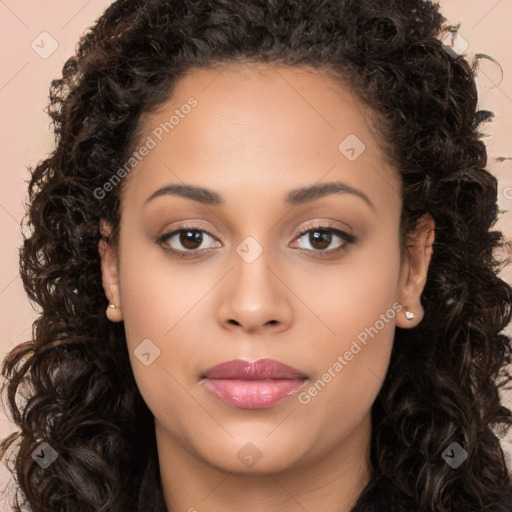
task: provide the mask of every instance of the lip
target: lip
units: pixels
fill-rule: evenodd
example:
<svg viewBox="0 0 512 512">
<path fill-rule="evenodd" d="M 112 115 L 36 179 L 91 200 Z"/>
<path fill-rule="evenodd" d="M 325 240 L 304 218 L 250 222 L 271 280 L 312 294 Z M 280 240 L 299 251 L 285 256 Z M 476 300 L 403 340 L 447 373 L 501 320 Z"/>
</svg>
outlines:
<svg viewBox="0 0 512 512">
<path fill-rule="evenodd" d="M 206 388 L 224 402 L 239 408 L 250 409 L 259 409 L 272 406 L 293 393 L 304 384 L 307 379 L 307 375 L 292 367 L 271 359 L 264 359 L 252 362 L 238 359 L 219 364 L 208 369 L 202 375 Z"/>
<path fill-rule="evenodd" d="M 269 358 L 251 362 L 239 359 L 225 362 L 214 366 L 205 371 L 202 376 L 209 379 L 234 379 L 249 380 L 253 381 L 257 380 L 276 379 L 306 379 L 307 375 L 292 367 Z"/>
</svg>

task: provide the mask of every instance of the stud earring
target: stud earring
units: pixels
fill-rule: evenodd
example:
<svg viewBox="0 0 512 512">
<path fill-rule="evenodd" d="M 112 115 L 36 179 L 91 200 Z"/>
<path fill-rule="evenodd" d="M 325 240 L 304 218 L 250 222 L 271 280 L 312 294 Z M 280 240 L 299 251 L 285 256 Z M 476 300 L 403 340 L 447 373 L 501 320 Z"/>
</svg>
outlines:
<svg viewBox="0 0 512 512">
<path fill-rule="evenodd" d="M 415 316 L 413 312 L 409 311 L 406 307 L 405 316 L 407 319 L 407 320 L 411 321 L 413 320 Z"/>
<path fill-rule="evenodd" d="M 110 304 L 109 302 L 109 304 L 106 311 L 106 315 L 109 320 L 113 322 L 118 322 L 122 320 L 122 314 L 121 309 L 116 306 L 115 304 Z"/>
</svg>

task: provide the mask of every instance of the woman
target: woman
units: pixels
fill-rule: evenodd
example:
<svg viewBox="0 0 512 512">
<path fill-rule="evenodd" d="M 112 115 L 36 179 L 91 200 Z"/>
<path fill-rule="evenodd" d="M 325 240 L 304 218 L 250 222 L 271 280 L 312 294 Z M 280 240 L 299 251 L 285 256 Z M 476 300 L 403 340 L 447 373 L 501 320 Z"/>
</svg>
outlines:
<svg viewBox="0 0 512 512">
<path fill-rule="evenodd" d="M 352 511 L 509 511 L 512 488 L 499 438 L 511 424 L 511 412 L 500 404 L 498 390 L 511 378 L 505 367 L 511 360 L 510 339 L 501 332 L 510 320 L 511 288 L 496 275 L 501 265 L 494 251 L 502 245 L 502 234 L 493 229 L 498 214 L 496 180 L 485 169 L 487 154 L 481 138 L 473 65 L 440 43 L 448 29 L 436 3 L 415 1 L 205 0 L 128 2 L 115 1 L 81 40 L 76 55 L 66 62 L 61 79 L 52 82 L 50 114 L 55 124 L 56 150 L 35 167 L 30 185 L 29 219 L 32 229 L 21 251 L 21 273 L 29 297 L 42 307 L 32 340 L 14 349 L 4 363 L 9 403 L 21 432 L 3 442 L 3 452 L 18 438 L 15 470 L 21 495 L 13 510 L 56 511 Z"/>
</svg>

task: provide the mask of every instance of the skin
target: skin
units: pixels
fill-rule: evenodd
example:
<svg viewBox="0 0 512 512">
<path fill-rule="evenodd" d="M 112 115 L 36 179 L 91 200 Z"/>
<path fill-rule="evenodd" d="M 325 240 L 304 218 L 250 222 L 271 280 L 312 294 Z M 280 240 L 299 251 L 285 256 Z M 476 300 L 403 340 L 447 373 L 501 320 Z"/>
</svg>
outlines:
<svg viewBox="0 0 512 512">
<path fill-rule="evenodd" d="M 431 218 L 424 218 L 401 259 L 399 224 L 401 205 L 398 171 L 386 163 L 374 131 L 371 113 L 347 88 L 318 70 L 263 65 L 194 70 L 178 82 L 171 98 L 143 120 L 142 142 L 192 96 L 199 102 L 133 169 L 123 186 L 119 247 L 100 241 L 104 290 L 117 309 L 106 311 L 112 321 L 124 321 L 132 368 L 141 394 L 154 415 L 163 491 L 168 511 L 266 511 L 271 510 L 331 512 L 349 511 L 369 480 L 370 412 L 388 368 L 395 327 L 414 328 L 424 316 L 420 300 L 430 260 L 434 233 Z M 268 409 L 244 410 L 222 402 L 203 386 L 202 371 L 227 360 L 273 358 L 309 375 L 300 391 L 308 390 L 348 350 L 361 332 L 373 325 L 394 305 L 401 309 L 362 348 L 307 404 L 299 402 L 297 392 Z M 364 193 L 373 206 L 353 193 L 330 194 L 291 208 L 284 200 L 291 189 L 338 180 Z M 225 199 L 222 205 L 208 205 L 167 193 L 144 203 L 155 191 L 167 185 L 184 183 L 213 189 Z M 156 242 L 161 236 L 190 222 L 206 231 L 193 257 L 181 259 L 166 252 L 164 246 L 186 251 L 177 234 L 163 245 Z M 302 228 L 317 228 L 319 224 L 351 233 L 357 240 L 327 258 L 318 254 L 345 244 L 335 233 L 323 246 L 308 234 L 298 236 Z M 133 353 L 143 339 L 150 339 L 160 350 L 160 356 L 146 367 Z M 351 133 L 365 144 L 365 150 L 352 162 L 337 147 Z M 235 250 L 247 236 L 253 237 L 264 251 L 249 264 Z M 249 468 L 236 454 L 249 442 L 262 457 Z M 416 315 L 412 321 L 405 318 L 405 307 Z"/>
</svg>

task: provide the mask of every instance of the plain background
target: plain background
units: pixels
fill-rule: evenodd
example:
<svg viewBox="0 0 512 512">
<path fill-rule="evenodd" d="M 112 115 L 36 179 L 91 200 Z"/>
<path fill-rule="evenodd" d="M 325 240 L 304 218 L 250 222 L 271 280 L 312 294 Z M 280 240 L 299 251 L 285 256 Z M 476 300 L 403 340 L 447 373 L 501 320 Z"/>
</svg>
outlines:
<svg viewBox="0 0 512 512">
<path fill-rule="evenodd" d="M 0 48 L 2 59 L 0 74 L 0 110 L 2 117 L 0 140 L 1 148 L 0 217 L 0 309 L 2 316 L 0 327 L 0 347 L 1 359 L 14 346 L 30 338 L 32 321 L 37 317 L 24 292 L 18 273 L 18 250 L 21 240 L 19 224 L 24 212 L 28 174 L 27 167 L 35 164 L 52 150 L 53 139 L 49 118 L 43 111 L 47 104 L 49 82 L 59 76 L 64 62 L 74 51 L 78 38 L 112 1 L 110 0 L 0 0 Z M 501 208 L 504 212 L 498 227 L 504 231 L 508 239 L 512 239 L 512 206 L 512 147 L 510 136 L 512 129 L 512 30 L 512 0 L 440 0 L 442 12 L 451 24 L 460 23 L 459 33 L 469 45 L 466 51 L 468 60 L 479 54 L 492 56 L 502 67 L 485 58 L 480 59 L 481 66 L 478 78 L 479 109 L 494 111 L 496 117 L 485 129 L 489 160 L 488 169 L 498 177 Z M 4 413 L 0 411 L 0 436 L 4 437 L 13 431 L 14 427 Z M 0 468 L 0 489 L 12 490 L 13 482 L 3 464 Z M 512 269 L 510 265 L 501 275 L 508 281 L 512 282 Z M 7 495 L 0 499 L 0 509 L 8 510 Z M 510 456 L 512 441 L 503 440 L 503 446 Z M 502 400 L 512 408 L 512 393 Z"/>
</svg>

